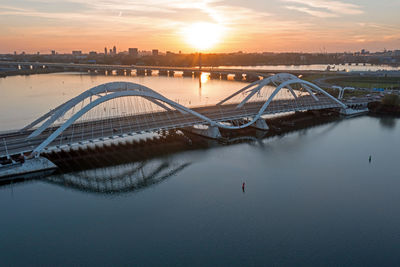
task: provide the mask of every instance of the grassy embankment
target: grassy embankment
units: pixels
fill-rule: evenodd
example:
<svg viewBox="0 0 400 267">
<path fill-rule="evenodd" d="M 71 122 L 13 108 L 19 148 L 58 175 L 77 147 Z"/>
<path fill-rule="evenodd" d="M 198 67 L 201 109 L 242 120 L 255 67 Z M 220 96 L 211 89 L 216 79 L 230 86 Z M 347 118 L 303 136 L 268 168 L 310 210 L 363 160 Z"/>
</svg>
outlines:
<svg viewBox="0 0 400 267">
<path fill-rule="evenodd" d="M 331 74 L 316 74 L 304 76 L 303 79 L 312 82 L 319 84 L 321 87 L 334 96 L 338 96 L 338 90 L 328 88 L 334 85 L 344 87 L 353 87 L 357 89 L 368 89 L 364 91 L 360 90 L 352 91 L 346 91 L 345 95 L 348 97 L 357 96 L 362 96 L 370 93 L 373 88 L 383 88 L 387 90 L 400 90 L 400 77 L 386 77 L 364 76 L 352 76 L 340 74 L 333 73 Z"/>
</svg>

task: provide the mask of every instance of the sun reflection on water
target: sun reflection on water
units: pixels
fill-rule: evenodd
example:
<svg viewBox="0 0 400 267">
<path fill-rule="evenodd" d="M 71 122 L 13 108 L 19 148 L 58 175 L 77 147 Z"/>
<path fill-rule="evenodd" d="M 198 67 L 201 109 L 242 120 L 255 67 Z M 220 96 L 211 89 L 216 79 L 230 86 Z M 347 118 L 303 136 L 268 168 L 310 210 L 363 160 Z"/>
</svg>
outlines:
<svg viewBox="0 0 400 267">
<path fill-rule="evenodd" d="M 201 83 L 205 83 L 209 81 L 207 80 L 210 80 L 210 73 L 202 73 L 200 77 Z"/>
</svg>

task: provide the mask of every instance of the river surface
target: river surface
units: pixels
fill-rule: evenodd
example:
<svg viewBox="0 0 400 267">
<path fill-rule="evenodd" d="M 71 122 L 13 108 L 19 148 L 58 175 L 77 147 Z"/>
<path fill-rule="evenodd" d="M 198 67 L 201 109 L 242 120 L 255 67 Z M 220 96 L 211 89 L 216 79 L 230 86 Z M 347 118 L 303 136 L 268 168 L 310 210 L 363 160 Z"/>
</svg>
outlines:
<svg viewBox="0 0 400 267">
<path fill-rule="evenodd" d="M 333 64 L 312 64 L 310 65 L 272 65 L 250 66 L 222 66 L 219 68 L 247 69 L 245 70 L 272 70 L 289 71 L 287 72 L 294 71 L 300 71 L 304 70 L 311 71 L 326 71 L 329 66 L 331 72 L 340 71 L 345 71 L 349 72 L 356 71 L 354 72 L 365 71 L 400 71 L 400 67 L 385 65 L 357 64 L 359 65 L 353 64 L 352 65 L 346 64 L 335 65 Z"/>
<path fill-rule="evenodd" d="M 400 119 L 363 116 L 326 124 L 277 137 L 251 142 L 176 153 L 140 162 L 127 162 L 122 164 L 48 176 L 43 179 L 0 186 L 0 265 L 59 266 L 83 265 L 188 266 L 400 266 L 400 138 Z M 200 98 L 197 80 L 186 78 L 146 77 L 142 78 L 93 76 L 74 74 L 50 74 L 46 75 L 19 76 L 0 79 L 0 124 L 3 130 L 20 127 L 54 106 L 95 85 L 108 81 L 125 79 L 145 84 L 165 94 L 190 101 L 205 101 L 205 97 L 220 96 L 244 86 L 238 82 L 210 81 L 204 84 Z M 242 192 L 243 181 L 246 185 Z"/>
</svg>

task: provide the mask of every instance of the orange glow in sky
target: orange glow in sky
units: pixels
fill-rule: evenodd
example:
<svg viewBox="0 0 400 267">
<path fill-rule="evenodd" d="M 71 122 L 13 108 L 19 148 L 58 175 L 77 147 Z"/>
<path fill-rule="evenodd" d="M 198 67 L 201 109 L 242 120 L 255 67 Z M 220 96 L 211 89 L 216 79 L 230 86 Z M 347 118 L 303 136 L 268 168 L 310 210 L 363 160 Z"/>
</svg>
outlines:
<svg viewBox="0 0 400 267">
<path fill-rule="evenodd" d="M 203 51 L 208 52 L 233 52 L 237 51 L 252 52 L 337 52 L 367 50 L 376 51 L 400 49 L 400 21 L 397 14 L 400 9 L 400 1 L 382 0 L 378 3 L 374 0 L 230 0 L 100 0 L 30 0 L 0 1 L 0 53 L 24 52 L 31 53 L 48 53 L 52 50 L 62 53 L 71 53 L 72 50 L 93 51 L 101 52 L 116 45 L 119 51 L 126 51 L 132 46 L 144 50 L 158 49 L 162 51 L 182 52 L 186 53 Z"/>
<path fill-rule="evenodd" d="M 201 22 L 196 22 L 198 23 L 191 24 L 183 30 L 183 34 L 186 41 L 197 50 L 202 51 L 212 48 L 223 38 L 223 29 L 221 25 L 211 23 Z"/>
</svg>

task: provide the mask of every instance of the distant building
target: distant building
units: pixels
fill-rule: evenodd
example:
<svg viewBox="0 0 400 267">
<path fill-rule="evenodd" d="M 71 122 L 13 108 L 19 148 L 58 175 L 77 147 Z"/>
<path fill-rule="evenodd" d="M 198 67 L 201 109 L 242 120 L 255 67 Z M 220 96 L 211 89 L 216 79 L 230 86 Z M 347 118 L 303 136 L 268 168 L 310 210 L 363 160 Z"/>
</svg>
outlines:
<svg viewBox="0 0 400 267">
<path fill-rule="evenodd" d="M 76 51 L 72 51 L 72 55 L 74 56 L 78 56 L 82 55 L 82 51 L 78 50 L 74 50 Z"/>
<path fill-rule="evenodd" d="M 107 47 L 105 47 L 104 50 L 104 54 L 107 55 Z"/>
<path fill-rule="evenodd" d="M 142 56 L 148 56 L 152 55 L 152 52 L 150 51 L 143 50 L 139 52 L 139 55 Z"/>
<path fill-rule="evenodd" d="M 112 55 L 113 53 L 112 49 L 109 49 L 109 54 Z"/>
<path fill-rule="evenodd" d="M 130 48 L 128 49 L 128 53 L 130 56 L 137 57 L 138 55 L 138 48 Z"/>
<path fill-rule="evenodd" d="M 96 51 L 90 51 L 89 54 L 90 56 L 94 56 L 98 54 L 97 53 Z"/>
<path fill-rule="evenodd" d="M 54 55 L 52 56 L 56 55 L 56 51 L 54 50 L 53 50 L 51 51 L 51 55 Z"/>
<path fill-rule="evenodd" d="M 117 50 L 115 44 L 113 47 L 113 55 L 116 55 L 117 54 Z"/>
<path fill-rule="evenodd" d="M 370 54 L 370 52 L 364 49 L 361 50 L 361 55 L 365 55 Z"/>
<path fill-rule="evenodd" d="M 158 49 L 153 49 L 152 52 L 152 56 L 158 56 L 159 52 Z"/>
</svg>

